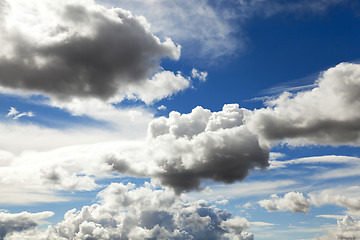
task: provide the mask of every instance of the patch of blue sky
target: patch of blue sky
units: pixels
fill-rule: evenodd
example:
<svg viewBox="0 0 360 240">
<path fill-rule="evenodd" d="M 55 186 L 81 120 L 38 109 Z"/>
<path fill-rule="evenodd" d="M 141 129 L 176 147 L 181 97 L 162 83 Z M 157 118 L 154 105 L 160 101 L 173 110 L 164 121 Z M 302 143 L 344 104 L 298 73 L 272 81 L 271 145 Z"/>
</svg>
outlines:
<svg viewBox="0 0 360 240">
<path fill-rule="evenodd" d="M 47 99 L 46 97 L 39 95 L 35 95 L 28 98 L 24 97 L 19 97 L 14 95 L 0 94 L 0 121 L 8 121 L 13 119 L 6 117 L 9 112 L 10 107 L 14 107 L 19 113 L 24 112 L 32 112 L 35 116 L 30 118 L 25 116 L 20 118 L 16 119 L 17 122 L 24 123 L 29 123 L 46 127 L 60 129 L 65 129 L 70 127 L 79 126 L 99 127 L 103 128 L 107 126 L 105 122 L 97 120 L 87 116 L 76 116 L 62 109 L 54 107 L 44 104 Z"/>
</svg>

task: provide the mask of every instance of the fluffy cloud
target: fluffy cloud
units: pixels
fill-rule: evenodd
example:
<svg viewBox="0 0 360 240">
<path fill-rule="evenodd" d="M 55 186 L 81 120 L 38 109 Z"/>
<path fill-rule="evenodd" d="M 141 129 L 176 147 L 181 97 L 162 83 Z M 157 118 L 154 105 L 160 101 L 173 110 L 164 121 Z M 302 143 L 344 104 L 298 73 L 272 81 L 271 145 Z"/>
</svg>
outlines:
<svg viewBox="0 0 360 240">
<path fill-rule="evenodd" d="M 360 110 L 360 104 L 359 100 L 360 88 L 360 64 L 346 63 L 342 63 L 323 72 L 317 82 L 317 87 L 311 90 L 298 92 L 294 94 L 287 92 L 272 100 L 265 102 L 270 107 L 255 111 L 246 121 L 250 128 L 267 140 L 272 142 L 283 141 L 293 145 L 311 144 L 352 145 L 358 145 L 360 141 Z"/>
<path fill-rule="evenodd" d="M 352 186 L 346 188 L 342 187 L 325 189 L 321 191 L 315 191 L 308 194 L 309 197 L 307 199 L 302 193 L 296 192 L 290 192 L 285 194 L 284 197 L 280 197 L 275 194 L 271 195 L 270 199 L 261 200 L 258 203 L 260 206 L 265 208 L 270 211 L 278 211 L 289 210 L 293 212 L 297 212 L 308 213 L 312 205 L 318 206 L 330 205 L 334 205 L 346 208 L 351 212 L 355 213 L 360 210 L 360 200 L 359 196 L 360 188 L 359 186 Z"/>
<path fill-rule="evenodd" d="M 278 197 L 276 194 L 271 195 L 271 198 L 266 200 L 259 201 L 258 204 L 263 207 L 270 211 L 283 210 L 289 210 L 293 212 L 297 212 L 306 213 L 310 210 L 311 204 L 309 200 L 304 197 L 302 193 L 296 192 L 290 192 L 286 194 L 285 194 L 283 198 Z"/>
<path fill-rule="evenodd" d="M 62 1 L 55 4 L 48 0 L 42 1 L 32 1 L 25 4 L 21 1 L 2 1 L 1 7 L 2 17 L 0 28 L 2 33 L 0 41 L 2 46 L 0 53 L 0 85 L 6 89 L 19 89 L 26 92 L 39 93 L 54 97 L 61 100 L 81 97 L 93 97 L 104 100 L 118 100 L 134 93 L 128 89 L 138 86 L 142 89 L 149 87 L 161 85 L 167 87 L 160 93 L 156 92 L 152 97 L 149 92 L 142 100 L 149 102 L 172 94 L 187 87 L 186 80 L 180 76 L 172 76 L 167 72 L 161 72 L 152 79 L 148 78 L 160 70 L 159 64 L 160 58 L 167 57 L 177 60 L 180 56 L 180 46 L 176 46 L 169 38 L 162 42 L 150 32 L 148 24 L 144 18 L 132 16 L 130 12 L 117 8 L 108 9 L 96 4 L 91 0 L 74 1 Z M 143 97 L 142 90 L 138 96 Z"/>
<path fill-rule="evenodd" d="M 340 221 L 337 221 L 337 225 L 335 228 L 331 229 L 328 230 L 328 234 L 317 238 L 315 239 L 319 240 L 336 240 L 340 239 L 344 240 L 351 239 L 355 240 L 360 238 L 360 222 L 347 215 Z"/>
<path fill-rule="evenodd" d="M 242 120 L 247 111 L 239 108 L 237 104 L 225 105 L 222 111 L 213 113 L 201 107 L 194 108 L 190 114 L 181 114 L 177 112 L 171 112 L 169 118 L 161 117 L 152 121 L 149 125 L 146 149 L 144 157 L 153 163 L 152 166 L 157 166 L 150 171 L 150 176 L 156 178 L 164 185 L 174 188 L 177 193 L 185 190 L 198 189 L 202 179 L 210 179 L 227 183 L 231 183 L 235 181 L 244 179 L 247 176 L 250 169 L 259 168 L 264 168 L 268 165 L 268 161 L 269 150 L 265 147 L 261 146 L 256 135 L 252 134 L 243 124 Z M 112 164 L 115 167 L 119 162 L 123 165 L 131 166 L 131 156 L 127 156 L 123 153 L 122 157 L 113 159 Z M 128 168 L 121 168 L 121 172 L 127 173 Z"/>
<path fill-rule="evenodd" d="M 45 232 L 34 232 L 32 236 L 29 232 L 30 239 L 129 239 L 133 240 L 148 239 L 232 239 L 250 240 L 253 239 L 253 235 L 244 231 L 249 225 L 246 219 L 237 217 L 232 219 L 231 214 L 215 208 L 209 205 L 205 201 L 189 202 L 185 202 L 181 197 L 176 195 L 171 191 L 167 191 L 163 189 L 157 189 L 147 183 L 143 187 L 135 188 L 135 185 L 130 183 L 126 185 L 119 183 L 112 183 L 98 195 L 100 202 L 92 205 L 83 207 L 80 211 L 72 210 L 66 213 L 63 220 L 53 227 L 49 227 Z M 7 239 L 14 239 L 22 235 L 12 235 Z"/>
<path fill-rule="evenodd" d="M 12 214 L 4 212 L 0 212 L 0 239 L 4 239 L 5 236 L 10 235 L 13 233 L 25 231 L 33 229 L 42 224 L 44 224 L 43 219 L 45 219 L 50 217 L 55 213 L 49 212 L 32 213 L 24 212 L 16 214 Z"/>
</svg>

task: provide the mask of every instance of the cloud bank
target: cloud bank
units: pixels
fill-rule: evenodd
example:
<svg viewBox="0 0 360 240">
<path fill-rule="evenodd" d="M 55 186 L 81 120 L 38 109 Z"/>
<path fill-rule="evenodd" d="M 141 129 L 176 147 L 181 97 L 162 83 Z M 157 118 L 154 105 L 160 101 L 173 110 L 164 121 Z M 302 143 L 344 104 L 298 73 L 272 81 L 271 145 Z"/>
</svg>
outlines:
<svg viewBox="0 0 360 240">
<path fill-rule="evenodd" d="M 28 228 L 19 228 L 15 233 L 10 224 L 5 225 L 7 235 L 6 239 L 18 239 L 25 235 L 30 239 L 127 239 L 132 240 L 149 239 L 219 239 L 224 240 L 228 239 L 249 240 L 254 239 L 252 234 L 244 231 L 250 224 L 246 219 L 238 217 L 232 218 L 230 213 L 214 208 L 204 201 L 190 202 L 185 202 L 181 197 L 176 195 L 171 191 L 156 188 L 147 183 L 142 187 L 135 188 L 134 184 L 129 183 L 126 185 L 119 183 L 113 183 L 98 194 L 99 199 L 99 203 L 84 207 L 79 211 L 71 210 L 66 213 L 63 220 L 53 227 L 49 226 L 45 232 L 35 231 L 29 232 L 25 232 Z M 11 217 L 16 218 L 15 214 Z"/>
</svg>

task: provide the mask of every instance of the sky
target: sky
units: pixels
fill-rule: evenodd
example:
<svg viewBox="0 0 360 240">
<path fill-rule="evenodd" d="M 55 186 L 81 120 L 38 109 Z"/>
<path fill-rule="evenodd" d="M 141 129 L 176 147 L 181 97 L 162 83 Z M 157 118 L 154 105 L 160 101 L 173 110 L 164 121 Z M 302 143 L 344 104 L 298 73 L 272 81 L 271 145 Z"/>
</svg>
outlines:
<svg viewBox="0 0 360 240">
<path fill-rule="evenodd" d="M 143 239 L 310 240 L 360 239 L 360 67 L 360 3 L 355 0 L 185 0 L 55 0 L 0 0 L 0 218 L 0 239 L 60 240 L 71 239 L 119 239 L 139 240 Z"/>
</svg>

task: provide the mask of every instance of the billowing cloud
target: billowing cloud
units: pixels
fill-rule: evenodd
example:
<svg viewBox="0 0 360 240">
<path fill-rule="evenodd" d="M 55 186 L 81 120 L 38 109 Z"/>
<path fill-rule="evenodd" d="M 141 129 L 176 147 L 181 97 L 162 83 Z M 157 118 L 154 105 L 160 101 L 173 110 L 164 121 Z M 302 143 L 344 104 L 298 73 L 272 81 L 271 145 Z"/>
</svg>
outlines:
<svg viewBox="0 0 360 240">
<path fill-rule="evenodd" d="M 249 221 L 241 217 L 231 218 L 231 214 L 208 205 L 205 201 L 185 202 L 181 197 L 176 195 L 171 191 L 156 188 L 147 183 L 143 187 L 135 188 L 135 185 L 130 183 L 126 185 L 119 183 L 113 183 L 104 190 L 98 194 L 100 201 L 99 203 L 84 207 L 79 211 L 71 210 L 66 213 L 63 220 L 53 227 L 50 226 L 45 232 L 35 232 L 27 234 L 34 239 L 129 239 L 133 240 L 148 239 L 232 239 L 250 240 L 253 239 L 253 235 L 244 231 L 249 225 Z M 7 239 L 14 239 L 22 235 L 19 232 L 19 235 L 14 234 Z"/>
<path fill-rule="evenodd" d="M 247 123 L 253 131 L 258 132 L 262 138 L 272 142 L 283 141 L 293 145 L 315 144 L 334 145 L 358 145 L 360 142 L 360 110 L 360 104 L 359 100 L 360 88 L 360 64 L 348 63 L 340 63 L 340 64 L 323 72 L 317 82 L 317 86 L 311 90 L 294 93 L 286 92 L 274 99 L 266 102 L 269 107 L 257 110 L 248 118 Z"/>
<path fill-rule="evenodd" d="M 13 233 L 26 231 L 29 230 L 34 229 L 45 222 L 42 220 L 50 217 L 55 213 L 51 212 L 47 211 L 48 212 L 31 213 L 25 212 L 14 214 L 9 213 L 5 212 L 0 212 L 0 239 L 4 239 L 5 236 L 10 235 Z"/>
<path fill-rule="evenodd" d="M 159 63 L 161 58 L 166 57 L 177 60 L 180 56 L 180 46 L 176 46 L 169 37 L 162 42 L 150 32 L 148 24 L 144 18 L 134 16 L 129 12 L 119 8 L 108 9 L 96 4 L 91 0 L 76 1 L 62 1 L 55 4 L 51 1 L 29 1 L 25 4 L 21 1 L 1 1 L 2 22 L 0 28 L 2 33 L 0 41 L 3 46 L 0 51 L 0 85 L 6 89 L 21 90 L 25 92 L 38 93 L 64 100 L 75 98 L 94 98 L 117 101 L 136 92 L 141 99 L 143 95 L 144 88 L 154 85 L 166 86 L 164 92 L 156 93 L 153 97 L 149 92 L 142 100 L 149 102 L 172 94 L 187 87 L 186 79 L 161 70 Z M 140 86 L 141 92 L 129 91 L 136 86 Z M 157 71 L 159 75 L 150 78 Z"/>
<path fill-rule="evenodd" d="M 242 120 L 247 111 L 239 108 L 237 104 L 224 106 L 222 111 L 213 113 L 201 107 L 194 108 L 190 114 L 181 114 L 177 112 L 171 112 L 169 118 L 161 117 L 154 120 L 149 124 L 147 146 L 145 157 L 148 161 L 152 161 L 156 167 L 151 170 L 151 176 L 158 180 L 164 185 L 172 187 L 178 192 L 199 188 L 202 179 L 210 179 L 227 183 L 231 183 L 235 181 L 244 179 L 247 176 L 250 169 L 259 168 L 264 168 L 268 165 L 268 161 L 269 150 L 265 147 L 261 146 L 256 135 L 252 134 L 243 124 Z M 130 167 L 131 157 L 127 157 L 125 155 L 121 158 L 116 159 L 111 163 L 115 166 L 120 161 L 123 165 L 126 161 Z"/>
<path fill-rule="evenodd" d="M 315 239 L 319 240 L 337 240 L 339 239 L 346 240 L 348 239 L 355 240 L 360 238 L 360 223 L 358 220 L 354 220 L 351 216 L 346 215 L 342 220 L 337 221 L 337 226 L 333 228 L 328 230 L 328 234 L 324 235 Z"/>
<path fill-rule="evenodd" d="M 283 211 L 285 210 L 289 210 L 293 212 L 297 212 L 306 213 L 310 210 L 311 204 L 309 200 L 304 197 L 302 193 L 296 192 L 290 192 L 285 194 L 283 198 L 278 197 L 276 194 L 271 195 L 270 199 L 262 200 L 257 203 L 261 206 L 265 208 L 270 211 L 274 211 L 279 210 Z"/>
</svg>

